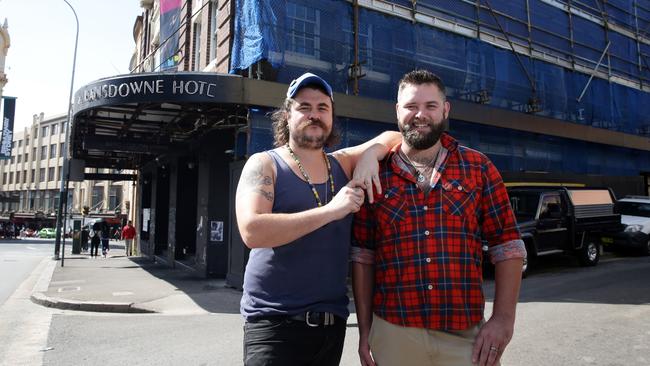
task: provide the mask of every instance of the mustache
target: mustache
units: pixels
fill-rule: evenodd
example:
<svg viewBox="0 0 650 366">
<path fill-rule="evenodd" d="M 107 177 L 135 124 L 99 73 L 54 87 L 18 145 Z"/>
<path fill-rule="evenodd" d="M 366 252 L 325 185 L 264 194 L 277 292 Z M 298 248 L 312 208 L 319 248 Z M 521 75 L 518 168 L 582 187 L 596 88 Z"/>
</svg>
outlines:
<svg viewBox="0 0 650 366">
<path fill-rule="evenodd" d="M 320 127 L 325 130 L 326 128 L 325 124 L 319 119 L 318 118 L 314 118 L 306 121 L 301 124 L 302 127 L 308 127 L 314 125 Z"/>
<path fill-rule="evenodd" d="M 413 117 L 404 124 L 404 129 L 407 130 L 414 128 L 415 123 L 425 123 L 431 127 L 433 127 L 433 122 L 431 119 L 427 118 L 421 118 Z"/>
</svg>

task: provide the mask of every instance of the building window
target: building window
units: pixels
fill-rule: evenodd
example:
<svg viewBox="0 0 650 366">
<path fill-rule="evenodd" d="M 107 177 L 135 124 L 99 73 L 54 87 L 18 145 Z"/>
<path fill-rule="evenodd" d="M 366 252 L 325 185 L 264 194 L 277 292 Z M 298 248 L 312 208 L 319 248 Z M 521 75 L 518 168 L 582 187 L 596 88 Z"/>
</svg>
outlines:
<svg viewBox="0 0 650 366">
<path fill-rule="evenodd" d="M 289 32 L 289 44 L 287 49 L 294 52 L 316 57 L 317 59 L 320 55 L 320 39 L 319 35 L 320 23 L 320 11 L 298 4 L 287 2 L 287 25 Z"/>
<path fill-rule="evenodd" d="M 18 140 L 18 147 L 20 148 L 22 145 L 22 140 Z"/>
<path fill-rule="evenodd" d="M 121 204 L 122 198 L 122 187 L 120 186 L 112 186 L 111 188 L 110 186 L 109 201 L 109 210 L 114 210 Z"/>
<path fill-rule="evenodd" d="M 64 149 L 64 143 L 60 143 L 59 151 L 60 155 L 60 157 L 64 157 L 63 156 L 65 150 Z"/>
<path fill-rule="evenodd" d="M 56 156 L 56 151 L 57 145 L 55 144 L 51 144 L 50 147 L 50 158 L 55 158 Z"/>
<path fill-rule="evenodd" d="M 53 194 L 50 196 L 53 197 L 53 207 L 58 210 L 60 198 L 60 193 L 57 191 L 53 191 Z"/>
<path fill-rule="evenodd" d="M 14 156 L 12 155 L 10 159 L 10 164 L 14 164 L 15 160 Z"/>
<path fill-rule="evenodd" d="M 93 187 L 92 197 L 91 208 L 94 209 L 99 209 L 101 208 L 100 203 L 102 203 L 104 199 L 104 187 L 100 186 L 97 186 Z"/>
<path fill-rule="evenodd" d="M 39 182 L 41 183 L 45 182 L 45 177 L 46 179 L 45 172 L 45 168 L 40 168 L 39 173 Z"/>
<path fill-rule="evenodd" d="M 47 136 L 48 134 L 48 130 L 49 126 L 43 126 L 42 129 L 42 136 L 43 138 Z"/>
<path fill-rule="evenodd" d="M 50 206 L 50 199 L 51 197 L 50 192 L 49 190 L 44 192 L 44 211 L 48 211 L 54 207 Z"/>
<path fill-rule="evenodd" d="M 65 123 L 67 122 L 62 122 L 60 126 L 61 126 L 60 128 L 60 132 L 62 135 L 65 131 Z"/>
<path fill-rule="evenodd" d="M 17 158 L 17 162 L 19 165 L 22 161 L 22 155 L 18 155 Z"/>
<path fill-rule="evenodd" d="M 12 184 L 13 182 L 14 173 L 12 172 L 10 172 L 9 175 L 9 184 Z"/>
<path fill-rule="evenodd" d="M 31 172 L 30 183 L 34 183 L 35 181 L 35 169 L 31 169 Z"/>
<path fill-rule="evenodd" d="M 42 160 L 46 160 L 47 158 L 47 146 L 41 146 L 41 154 L 40 159 Z"/>
<path fill-rule="evenodd" d="M 59 192 L 56 190 L 52 190 L 50 193 L 50 198 L 51 196 L 50 202 L 52 209 L 52 210 L 56 210 L 58 207 L 58 198 Z"/>
<path fill-rule="evenodd" d="M 51 135 L 55 135 L 57 132 L 57 124 L 52 124 L 51 127 Z"/>
<path fill-rule="evenodd" d="M 29 161 L 29 155 L 30 154 L 26 153 L 24 155 L 24 161 L 27 162 Z"/>
<path fill-rule="evenodd" d="M 29 146 L 29 142 L 30 140 L 31 139 L 27 138 L 25 140 L 25 146 Z"/>
<path fill-rule="evenodd" d="M 193 47 L 193 71 L 200 71 L 201 67 L 201 54 L 202 56 L 201 47 L 202 47 L 201 42 L 201 23 L 196 21 L 193 25 L 194 42 Z"/>
<path fill-rule="evenodd" d="M 32 151 L 32 155 L 36 160 L 37 154 L 37 148 L 35 147 L 33 147 Z"/>
<path fill-rule="evenodd" d="M 359 34 L 358 41 L 359 39 L 359 52 L 358 59 L 364 68 L 371 69 L 372 67 L 372 26 L 366 23 L 360 22 L 358 26 Z M 352 22 L 343 22 L 343 33 L 345 37 L 345 42 L 348 53 L 346 59 L 351 65 L 354 61 L 354 34 L 352 26 Z"/>
<path fill-rule="evenodd" d="M 2 183 L 3 185 L 7 184 L 7 173 L 3 173 Z"/>
<path fill-rule="evenodd" d="M 212 1 L 210 5 L 211 10 L 210 23 L 211 27 L 210 32 L 210 60 L 214 60 L 217 56 L 218 39 L 217 35 L 218 27 L 217 21 L 218 17 L 218 1 Z"/>
<path fill-rule="evenodd" d="M 26 170 L 23 171 L 23 176 L 22 183 L 26 183 L 27 179 L 28 171 Z"/>
<path fill-rule="evenodd" d="M 19 171 L 17 171 L 16 174 L 16 184 L 19 184 L 20 182 L 20 176 L 21 172 Z"/>
<path fill-rule="evenodd" d="M 27 195 L 28 207 L 28 211 L 33 211 L 35 206 L 35 193 L 32 191 L 28 191 Z"/>
<path fill-rule="evenodd" d="M 40 211 L 44 211 L 44 192 L 42 191 L 37 191 L 36 194 L 36 210 Z"/>
<path fill-rule="evenodd" d="M 49 167 L 48 170 L 48 182 L 55 181 L 55 168 L 53 167 Z"/>
</svg>

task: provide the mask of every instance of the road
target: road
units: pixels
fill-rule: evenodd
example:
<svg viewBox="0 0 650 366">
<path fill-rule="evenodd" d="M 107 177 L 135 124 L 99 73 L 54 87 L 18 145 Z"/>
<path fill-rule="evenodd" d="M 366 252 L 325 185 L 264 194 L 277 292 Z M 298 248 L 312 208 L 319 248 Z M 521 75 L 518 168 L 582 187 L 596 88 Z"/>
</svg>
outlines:
<svg viewBox="0 0 650 366">
<path fill-rule="evenodd" d="M 3 278 L 0 282 L 0 305 L 2 305 L 6 300 L 27 277 L 44 257 L 52 257 L 54 248 L 53 244 L 54 240 L 42 239 L 22 239 L 20 240 L 0 240 L 0 278 Z"/>
<path fill-rule="evenodd" d="M 53 312 L 51 309 L 44 308 L 31 302 L 30 295 L 34 289 L 46 289 L 50 279 L 45 275 L 57 263 L 51 260 L 53 253 L 53 240 L 39 239 L 24 239 L 26 240 L 0 241 L 0 275 L 2 279 L 0 283 L 0 365 L 42 365 L 42 351 L 47 343 L 47 337 Z"/>
<path fill-rule="evenodd" d="M 584 268 L 574 265 L 571 259 L 560 258 L 542 263 L 523 282 L 514 337 L 503 358 L 503 366 L 619 365 L 623 366 L 650 365 L 650 257 L 625 257 L 607 256 L 597 267 Z M 182 315 L 89 313 L 46 309 L 23 301 L 14 294 L 0 310 L 0 365 L 67 365 L 71 364 L 88 365 L 241 365 L 242 321 L 235 308 L 207 315 Z M 357 333 L 354 314 L 349 321 L 342 365 L 358 365 L 356 353 Z M 8 334 L 2 324 L 6 318 L 19 325 Z M 493 282 L 487 279 L 485 288 L 489 298 L 493 292 Z M 33 272 L 26 282 L 34 282 L 36 277 Z M 489 316 L 491 305 L 489 301 L 487 312 Z M 11 339 L 29 339 L 20 342 Z"/>
</svg>

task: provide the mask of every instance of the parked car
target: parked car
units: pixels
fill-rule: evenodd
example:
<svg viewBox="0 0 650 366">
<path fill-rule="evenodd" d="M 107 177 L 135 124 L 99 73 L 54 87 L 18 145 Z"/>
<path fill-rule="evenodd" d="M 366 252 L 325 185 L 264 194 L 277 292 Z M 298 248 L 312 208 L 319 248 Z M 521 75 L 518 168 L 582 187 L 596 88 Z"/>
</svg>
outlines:
<svg viewBox="0 0 650 366">
<path fill-rule="evenodd" d="M 576 256 L 583 266 L 595 266 L 600 258 L 602 237 L 613 235 L 623 230 L 620 214 L 614 212 L 615 197 L 612 191 L 606 188 L 579 188 L 536 186 L 517 186 L 508 188 L 508 192 L 519 230 L 526 245 L 527 257 L 524 272 L 533 265 L 536 258 L 550 254 L 563 253 Z"/>
<path fill-rule="evenodd" d="M 42 228 L 42 229 L 38 231 L 37 236 L 40 238 L 54 238 L 56 237 L 56 233 L 55 229 L 51 228 Z"/>
<path fill-rule="evenodd" d="M 628 196 L 621 199 L 616 203 L 615 210 L 622 215 L 621 220 L 625 227 L 623 231 L 610 237 L 603 237 L 603 242 L 610 247 L 614 249 L 623 248 L 631 248 L 644 255 L 650 255 L 650 197 L 646 196 Z"/>
</svg>

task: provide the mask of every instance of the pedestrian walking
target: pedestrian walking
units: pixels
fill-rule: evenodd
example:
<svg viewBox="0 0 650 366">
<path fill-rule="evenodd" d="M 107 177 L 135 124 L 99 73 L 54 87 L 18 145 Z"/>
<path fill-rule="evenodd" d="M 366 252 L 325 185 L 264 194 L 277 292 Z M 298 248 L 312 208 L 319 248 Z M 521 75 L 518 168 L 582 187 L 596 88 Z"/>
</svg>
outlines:
<svg viewBox="0 0 650 366">
<path fill-rule="evenodd" d="M 450 104 L 446 99 L 444 84 L 436 75 L 424 70 L 416 70 L 405 75 L 399 84 L 396 109 L 398 125 L 404 139 L 380 164 L 380 178 L 386 194 L 376 196 L 373 203 L 365 203 L 355 217 L 351 257 L 353 263 L 353 285 L 360 338 L 358 350 L 362 366 L 386 366 L 409 365 L 497 365 L 513 334 L 516 306 L 521 280 L 522 265 L 526 252 L 518 231 L 505 187 L 497 169 L 485 155 L 461 145 L 444 130 L 444 122 L 449 118 Z M 486 322 L 483 318 L 485 302 L 482 287 L 482 239 L 488 243 L 488 253 L 496 269 L 494 306 L 492 315 Z"/>
<path fill-rule="evenodd" d="M 133 243 L 136 233 L 136 231 L 130 219 L 123 228 L 121 233 L 121 237 L 125 242 L 125 246 L 126 256 L 130 256 L 135 254 L 134 251 Z"/>
<path fill-rule="evenodd" d="M 88 246 L 89 232 L 88 228 L 84 226 L 81 231 L 80 236 L 81 248 L 82 252 L 87 252 L 88 250 Z"/>
<path fill-rule="evenodd" d="M 90 234 L 91 236 L 91 241 L 90 256 L 93 257 L 97 257 L 98 255 L 98 249 L 100 245 L 100 236 L 101 231 L 99 230 L 95 230 L 93 229 Z"/>
<path fill-rule="evenodd" d="M 109 231 L 110 229 L 108 225 L 104 223 L 104 224 L 101 231 L 100 232 L 101 237 L 102 253 L 103 257 L 107 257 L 109 250 L 109 244 L 110 236 Z"/>
</svg>

